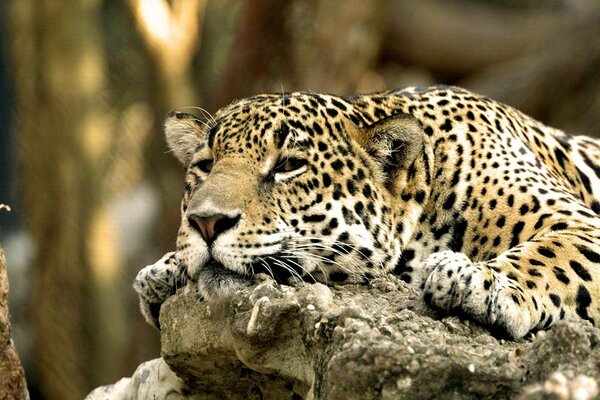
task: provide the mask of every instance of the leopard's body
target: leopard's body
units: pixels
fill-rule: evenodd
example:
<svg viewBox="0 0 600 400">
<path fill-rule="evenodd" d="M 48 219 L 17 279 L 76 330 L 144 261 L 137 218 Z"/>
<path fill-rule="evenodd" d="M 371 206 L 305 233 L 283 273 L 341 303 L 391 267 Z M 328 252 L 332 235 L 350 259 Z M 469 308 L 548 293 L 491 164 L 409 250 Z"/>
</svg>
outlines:
<svg viewBox="0 0 600 400">
<path fill-rule="evenodd" d="M 569 136 L 502 104 L 458 88 L 436 87 L 425 89 L 414 88 L 345 98 L 311 93 L 261 95 L 233 103 L 204 123 L 189 114 L 171 113 L 166 123 L 167 141 L 187 170 L 177 251 L 139 273 L 135 285 L 149 321 L 157 316 L 148 310 L 161 304 L 186 273 L 208 301 L 220 299 L 252 282 L 255 273 L 264 272 L 282 281 L 292 277 L 329 283 L 362 282 L 391 272 L 424 291 L 426 300 L 439 309 L 461 313 L 515 339 L 531 331 L 546 328 L 559 319 L 586 319 L 600 325 L 600 140 L 582 136 Z"/>
</svg>

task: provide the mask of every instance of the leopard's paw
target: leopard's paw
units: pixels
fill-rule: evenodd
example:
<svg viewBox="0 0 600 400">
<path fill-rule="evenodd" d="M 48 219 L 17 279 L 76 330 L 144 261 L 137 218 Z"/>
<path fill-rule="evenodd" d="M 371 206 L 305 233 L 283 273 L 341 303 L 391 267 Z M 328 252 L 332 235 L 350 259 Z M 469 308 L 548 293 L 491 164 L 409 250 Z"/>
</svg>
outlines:
<svg viewBox="0 0 600 400">
<path fill-rule="evenodd" d="M 178 262 L 175 252 L 169 252 L 162 257 L 159 261 L 140 270 L 133 283 L 133 287 L 138 294 L 140 301 L 140 308 L 143 315 L 148 323 L 160 329 L 158 318 L 159 317 L 160 307 L 165 300 L 176 292 L 177 289 L 185 284 L 185 272 Z"/>
<path fill-rule="evenodd" d="M 431 255 L 426 259 L 424 267 L 425 272 L 424 277 L 423 288 L 426 301 L 435 307 L 447 311 L 452 311 L 460 308 L 466 292 L 470 291 L 469 286 L 473 278 L 466 278 L 473 264 L 469 258 L 464 254 L 451 251 L 443 251 Z"/>
<path fill-rule="evenodd" d="M 434 307 L 447 312 L 459 313 L 486 325 L 497 335 L 518 338 L 524 336 L 533 326 L 532 310 L 526 298 L 522 295 L 517 283 L 510 280 L 507 276 L 484 263 L 474 263 L 464 254 L 451 251 L 445 251 L 433 254 L 426 259 L 424 267 L 425 272 L 423 286 L 425 300 Z"/>
</svg>

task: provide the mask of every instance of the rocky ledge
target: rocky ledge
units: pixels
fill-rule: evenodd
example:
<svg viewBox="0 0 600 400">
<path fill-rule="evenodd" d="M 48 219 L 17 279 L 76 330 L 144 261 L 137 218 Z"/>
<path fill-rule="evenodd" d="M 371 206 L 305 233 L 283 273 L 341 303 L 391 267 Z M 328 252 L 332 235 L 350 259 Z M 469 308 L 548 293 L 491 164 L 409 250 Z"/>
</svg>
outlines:
<svg viewBox="0 0 600 400">
<path fill-rule="evenodd" d="M 485 329 L 456 317 L 440 317 L 423 303 L 418 294 L 400 280 L 375 280 L 370 286 L 331 286 L 302 284 L 296 287 L 281 286 L 269 279 L 240 292 L 227 304 L 209 305 L 188 289 L 172 297 L 161 307 L 162 358 L 141 365 L 131 378 L 125 378 L 116 384 L 98 388 L 87 399 L 343 399 L 480 399 L 484 398 L 561 399 L 599 399 L 600 361 L 600 330 L 584 322 L 559 322 L 550 330 L 530 339 L 514 342 L 494 339 Z"/>
<path fill-rule="evenodd" d="M 24 372 L 12 340 L 11 335 L 10 315 L 8 305 L 8 295 L 9 289 L 8 276 L 4 254 L 2 248 L 0 248 L 0 400 L 29 400 L 29 395 L 27 389 Z M 0 204 L 0 211 L 2 208 Z"/>
</svg>

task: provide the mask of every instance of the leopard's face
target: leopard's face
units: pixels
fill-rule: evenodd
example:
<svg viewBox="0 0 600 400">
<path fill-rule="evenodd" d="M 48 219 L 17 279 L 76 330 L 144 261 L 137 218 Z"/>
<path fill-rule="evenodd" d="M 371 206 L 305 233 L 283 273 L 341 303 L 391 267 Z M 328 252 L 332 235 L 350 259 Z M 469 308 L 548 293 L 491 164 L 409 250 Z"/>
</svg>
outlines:
<svg viewBox="0 0 600 400">
<path fill-rule="evenodd" d="M 351 104 L 330 96 L 296 94 L 283 97 L 279 95 L 265 95 L 237 102 L 219 111 L 212 120 L 205 123 L 188 114 L 171 113 L 165 124 L 168 144 L 187 169 L 181 212 L 182 217 L 177 246 L 178 258 L 185 266 L 191 279 L 197 281 L 202 294 L 209 299 L 221 298 L 252 282 L 256 274 L 265 273 L 284 283 L 291 278 L 331 283 L 352 281 L 359 282 L 381 274 L 394 266 L 400 255 L 400 243 L 397 239 L 404 227 L 388 199 L 397 189 L 389 182 L 390 173 L 378 161 L 378 148 L 365 148 L 363 135 L 367 135 L 349 119 Z"/>
</svg>

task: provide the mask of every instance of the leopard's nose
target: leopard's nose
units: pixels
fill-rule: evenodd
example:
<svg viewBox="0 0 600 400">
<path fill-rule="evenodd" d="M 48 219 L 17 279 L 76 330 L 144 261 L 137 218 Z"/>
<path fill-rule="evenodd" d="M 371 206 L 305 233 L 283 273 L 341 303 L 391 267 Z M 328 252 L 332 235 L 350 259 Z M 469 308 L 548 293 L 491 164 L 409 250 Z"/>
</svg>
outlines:
<svg viewBox="0 0 600 400">
<path fill-rule="evenodd" d="M 234 227 L 240 219 L 240 214 L 232 217 L 222 214 L 217 214 L 206 216 L 195 214 L 191 214 L 188 218 L 189 223 L 192 228 L 197 231 L 208 245 L 212 244 L 220 234 Z"/>
</svg>

